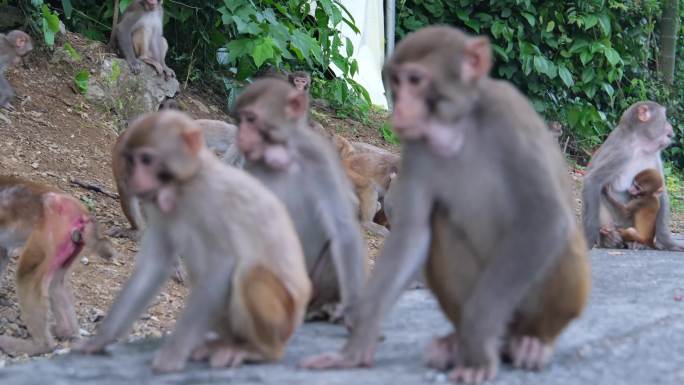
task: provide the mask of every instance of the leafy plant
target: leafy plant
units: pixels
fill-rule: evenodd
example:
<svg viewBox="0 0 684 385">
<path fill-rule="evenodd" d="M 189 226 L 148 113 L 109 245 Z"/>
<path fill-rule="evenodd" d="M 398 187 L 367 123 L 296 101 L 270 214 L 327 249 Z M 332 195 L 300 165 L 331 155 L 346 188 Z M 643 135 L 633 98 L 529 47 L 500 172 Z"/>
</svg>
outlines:
<svg viewBox="0 0 684 385">
<path fill-rule="evenodd" d="M 80 92 L 84 94 L 87 93 L 88 89 L 89 73 L 87 70 L 81 70 L 76 74 L 74 78 L 74 82 Z"/>
</svg>

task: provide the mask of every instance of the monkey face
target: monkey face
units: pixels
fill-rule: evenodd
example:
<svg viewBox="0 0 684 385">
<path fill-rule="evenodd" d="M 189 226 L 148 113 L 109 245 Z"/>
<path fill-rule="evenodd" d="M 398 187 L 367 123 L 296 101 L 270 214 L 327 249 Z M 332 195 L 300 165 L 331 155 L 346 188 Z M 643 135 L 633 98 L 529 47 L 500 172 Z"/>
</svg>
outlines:
<svg viewBox="0 0 684 385">
<path fill-rule="evenodd" d="M 162 5 L 163 1 L 164 0 L 141 0 L 146 11 L 152 11 L 156 9 L 158 7 Z"/>
<path fill-rule="evenodd" d="M 389 84 L 391 88 L 394 101 L 394 109 L 392 119 L 393 126 L 398 135 L 404 139 L 417 139 L 423 136 L 423 128 L 428 119 L 428 95 L 431 86 L 432 78 L 428 71 L 421 65 L 412 63 L 408 63 L 395 67 L 388 67 Z"/>
<path fill-rule="evenodd" d="M 309 79 L 305 77 L 295 77 L 293 81 L 293 84 L 295 88 L 301 91 L 307 91 L 309 88 Z"/>
</svg>

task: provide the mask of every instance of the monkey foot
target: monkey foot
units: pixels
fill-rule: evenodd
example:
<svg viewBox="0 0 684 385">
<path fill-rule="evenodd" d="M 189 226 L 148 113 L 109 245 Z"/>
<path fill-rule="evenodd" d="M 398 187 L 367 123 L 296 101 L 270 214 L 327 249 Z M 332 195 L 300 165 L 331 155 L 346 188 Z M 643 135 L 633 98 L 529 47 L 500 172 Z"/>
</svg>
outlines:
<svg viewBox="0 0 684 385">
<path fill-rule="evenodd" d="M 528 336 L 513 337 L 509 343 L 509 350 L 513 365 L 517 368 L 521 368 L 529 370 L 540 370 L 547 364 L 551 357 L 553 352 L 553 348 L 551 345 L 543 343 L 540 339 Z"/>
<path fill-rule="evenodd" d="M 427 366 L 439 370 L 446 370 L 454 366 L 457 349 L 457 337 L 455 333 L 451 333 L 445 336 L 433 339 L 432 341 L 425 350 L 425 361 Z"/>
<path fill-rule="evenodd" d="M 353 354 L 349 354 L 337 352 L 330 352 L 306 358 L 299 363 L 300 368 L 319 370 L 328 369 L 345 369 L 359 367 L 371 367 L 373 363 L 372 353 Z"/>
<path fill-rule="evenodd" d="M 492 380 L 496 375 L 496 369 L 493 367 L 487 368 L 479 367 L 475 368 L 469 367 L 456 367 L 449 375 L 449 379 L 453 381 L 458 383 L 471 384 L 480 384 L 486 381 Z"/>
<path fill-rule="evenodd" d="M 216 348 L 211 354 L 209 360 L 211 368 L 224 368 L 228 367 L 233 368 L 240 366 L 244 361 L 254 361 L 263 360 L 263 356 L 259 354 L 242 348 L 238 348 L 230 345 L 225 345 Z"/>
</svg>

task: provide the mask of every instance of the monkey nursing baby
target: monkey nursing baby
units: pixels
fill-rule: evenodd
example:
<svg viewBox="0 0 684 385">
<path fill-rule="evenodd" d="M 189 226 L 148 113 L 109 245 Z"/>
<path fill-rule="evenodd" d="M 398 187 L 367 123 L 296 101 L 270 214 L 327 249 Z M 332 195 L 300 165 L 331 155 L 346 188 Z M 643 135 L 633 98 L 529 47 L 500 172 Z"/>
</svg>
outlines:
<svg viewBox="0 0 684 385">
<path fill-rule="evenodd" d="M 224 164 L 206 147 L 202 129 L 197 122 L 177 111 L 163 111 L 142 116 L 131 125 L 115 153 L 124 168 L 123 177 L 133 194 L 142 202 L 147 224 L 133 275 L 119 294 L 99 329 L 98 335 L 74 348 L 85 353 L 99 352 L 126 332 L 172 272 L 177 255 L 184 256 L 192 287 L 184 310 L 173 331 L 153 360 L 153 369 L 159 373 L 182 370 L 188 359 L 209 359 L 213 367 L 237 366 L 244 361 L 274 360 L 281 358 L 286 343 L 302 320 L 311 290 L 301 246 L 292 222 L 284 205 L 258 181 L 241 170 Z M 205 336 L 211 331 L 218 334 L 218 340 L 207 341 Z"/>
<path fill-rule="evenodd" d="M 603 187 L 602 194 L 615 208 L 621 212 L 623 217 L 627 218 L 632 222 L 632 226 L 627 228 L 601 228 L 602 234 L 614 237 L 616 243 L 629 242 L 631 248 L 639 248 L 645 246 L 655 248 L 656 223 L 658 211 L 660 210 L 660 196 L 664 190 L 663 179 L 657 169 L 646 169 L 637 174 L 628 190 L 631 197 L 630 201 L 625 205 L 614 194 L 609 184 Z M 619 235 L 618 239 L 615 232 Z"/>
</svg>

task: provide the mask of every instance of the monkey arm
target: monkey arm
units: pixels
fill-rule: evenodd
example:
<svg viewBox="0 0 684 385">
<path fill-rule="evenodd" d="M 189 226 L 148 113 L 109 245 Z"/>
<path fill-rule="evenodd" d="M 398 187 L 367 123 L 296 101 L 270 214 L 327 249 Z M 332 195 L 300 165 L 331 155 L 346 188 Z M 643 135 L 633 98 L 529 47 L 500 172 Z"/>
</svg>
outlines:
<svg viewBox="0 0 684 385">
<path fill-rule="evenodd" d="M 676 251 L 684 251 L 684 245 L 673 240 L 669 227 L 669 213 L 670 211 L 669 198 L 665 189 L 660 195 L 660 209 L 657 214 L 656 223 L 656 246 L 661 249 Z"/>
<path fill-rule="evenodd" d="M 612 179 L 617 175 L 620 168 L 628 159 L 628 155 L 623 151 L 609 151 L 612 147 L 616 146 L 621 139 L 610 136 L 597 152 L 591 162 L 590 168 L 583 181 L 582 200 L 582 220 L 588 247 L 593 247 L 599 240 L 600 219 L 601 191 L 602 187 L 612 182 Z"/>
<path fill-rule="evenodd" d="M 155 295 L 163 283 L 171 274 L 173 270 L 175 255 L 167 238 L 152 226 L 146 232 L 143 239 L 140 253 L 136 257 L 136 266 L 132 276 L 118 295 L 107 316 L 98 331 L 98 335 L 75 347 L 75 350 L 87 353 L 94 353 L 102 350 L 105 346 L 124 334 L 131 326 L 135 320 L 144 310 L 147 305 Z"/>
<path fill-rule="evenodd" d="M 132 28 L 136 17 L 124 17 L 116 29 L 116 38 L 118 42 L 120 50 L 123 52 L 124 57 L 131 67 L 134 73 L 139 72 L 141 65 L 134 52 L 132 39 L 133 37 L 133 33 Z"/>
<path fill-rule="evenodd" d="M 232 275 L 235 265 L 234 258 L 227 258 L 222 254 L 211 255 L 212 258 L 202 258 L 206 264 L 211 262 L 210 266 L 205 266 L 207 274 L 198 282 L 194 285 L 186 302 L 186 306 L 173 332 L 167 339 L 162 347 L 155 357 L 153 363 L 153 368 L 159 372 L 166 372 L 182 370 L 192 351 L 203 341 L 205 335 L 210 329 L 212 320 L 217 311 L 225 311 L 226 298 L 230 298 L 231 281 L 237 278 Z M 197 259 L 208 256 L 193 256 Z"/>
<path fill-rule="evenodd" d="M 329 200 L 321 204 L 327 207 L 320 207 L 322 225 L 328 237 L 331 241 L 331 255 L 339 283 L 341 294 L 342 310 L 346 312 L 350 308 L 358 305 L 361 295 L 361 291 L 365 282 L 365 276 L 366 254 L 360 233 L 354 234 L 353 232 L 358 230 L 357 222 L 351 214 L 353 212 L 345 202 L 343 196 L 340 201 L 336 202 Z"/>
<path fill-rule="evenodd" d="M 608 201 L 612 205 L 618 210 L 620 211 L 622 216 L 626 217 L 630 217 L 630 213 L 633 213 L 634 208 L 635 204 L 631 204 L 636 200 L 632 200 L 629 205 L 625 205 L 616 198 L 615 197 L 612 189 L 609 184 L 603 186 L 601 191 L 603 195 Z"/>
<path fill-rule="evenodd" d="M 428 257 L 430 237 L 430 215 L 433 201 L 431 191 L 425 191 L 426 181 L 404 177 L 398 179 L 396 194 L 397 201 L 402 209 L 397 212 L 393 230 L 386 240 L 380 255 L 374 272 L 364 290 L 360 305 L 352 311 L 351 322 L 351 334 L 342 351 L 335 353 L 326 353 L 305 359 L 299 364 L 303 367 L 311 369 L 344 368 L 372 365 L 374 351 L 378 336 L 383 315 L 388 311 Z"/>
</svg>

